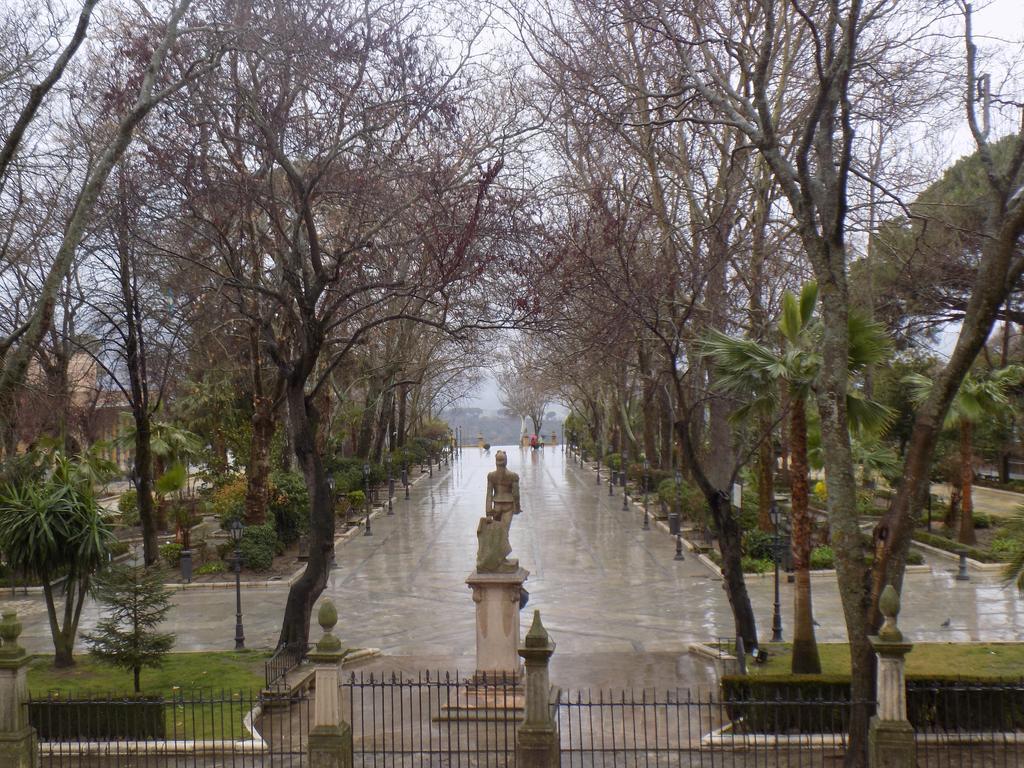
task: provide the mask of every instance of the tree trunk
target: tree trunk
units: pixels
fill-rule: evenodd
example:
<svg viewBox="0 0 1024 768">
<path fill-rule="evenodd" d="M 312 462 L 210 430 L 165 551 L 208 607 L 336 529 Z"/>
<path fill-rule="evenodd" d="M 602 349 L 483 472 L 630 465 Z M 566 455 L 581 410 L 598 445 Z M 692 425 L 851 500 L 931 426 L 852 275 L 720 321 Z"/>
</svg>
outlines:
<svg viewBox="0 0 1024 768">
<path fill-rule="evenodd" d="M 792 674 L 818 674 L 822 671 L 813 625 L 810 570 L 811 534 L 811 518 L 808 507 L 808 479 L 806 401 L 799 393 L 792 393 L 790 404 L 791 463 L 790 472 L 792 531 L 792 552 L 795 577 L 794 602 L 794 633 L 791 668 Z"/>
<path fill-rule="evenodd" d="M 845 272 L 833 270 L 829 280 L 826 274 L 819 274 L 823 329 L 821 347 L 823 359 L 817 392 L 828 489 L 828 516 L 836 560 L 837 580 L 851 651 L 851 696 L 854 701 L 871 701 L 874 696 L 874 655 L 869 641 L 865 610 L 869 599 L 857 504 L 857 486 L 848 426 L 846 400 L 849 384 L 849 299 L 845 283 Z M 848 766 L 865 766 L 867 756 L 867 712 L 855 707 L 851 715 L 849 744 L 846 760 Z M 846 250 L 839 233 L 840 242 L 830 241 L 823 246 L 828 253 L 818 255 L 818 260 L 833 264 L 844 264 Z"/>
<path fill-rule="evenodd" d="M 321 459 L 316 450 L 312 419 L 304 390 L 304 381 L 293 376 L 286 384 L 289 429 L 297 463 L 303 474 L 311 502 L 309 540 L 309 559 L 301 576 L 290 588 L 284 614 L 278 645 L 308 642 L 310 620 L 314 604 L 325 588 L 334 546 L 335 520 L 330 501 L 330 495 Z"/>
<path fill-rule="evenodd" d="M 139 693 L 141 689 L 140 686 L 140 679 L 141 667 L 135 666 L 133 668 L 133 672 L 134 692 Z"/>
<path fill-rule="evenodd" d="M 960 424 L 959 434 L 960 462 L 961 510 L 958 542 L 964 544 L 973 546 L 977 542 L 973 521 L 973 510 L 972 493 L 973 475 L 972 424 L 964 418 Z"/>
<path fill-rule="evenodd" d="M 770 417 L 762 417 L 760 427 L 764 436 L 759 446 L 757 466 L 758 476 L 758 526 L 761 531 L 770 532 L 774 529 L 770 513 L 771 507 L 774 501 L 774 475 L 775 461 L 773 440 Z"/>
<path fill-rule="evenodd" d="M 396 447 L 403 447 L 406 441 L 407 423 L 407 408 L 408 394 L 406 385 L 399 385 L 398 392 L 397 425 L 397 436 Z"/>
<path fill-rule="evenodd" d="M 134 482 L 137 493 L 138 508 L 143 538 L 144 565 L 150 566 L 156 563 L 158 555 L 156 510 L 153 495 L 153 458 L 150 443 L 150 420 L 148 412 L 135 408 L 135 472 Z"/>
<path fill-rule="evenodd" d="M 758 643 L 755 617 L 746 587 L 742 569 L 742 531 L 736 518 L 732 513 L 730 497 L 727 492 L 714 486 L 704 472 L 697 455 L 685 421 L 677 421 L 675 427 L 680 440 L 683 460 L 706 499 L 718 538 L 719 547 L 722 558 L 722 572 L 727 596 L 733 613 L 736 636 L 742 637 L 747 648 L 755 648 Z"/>
<path fill-rule="evenodd" d="M 247 470 L 247 485 L 245 505 L 245 516 L 247 524 L 259 524 L 265 521 L 269 500 L 270 448 L 275 428 L 273 413 L 273 403 L 269 397 L 256 395 L 253 399 L 252 431 L 250 441 L 250 455 Z"/>
</svg>

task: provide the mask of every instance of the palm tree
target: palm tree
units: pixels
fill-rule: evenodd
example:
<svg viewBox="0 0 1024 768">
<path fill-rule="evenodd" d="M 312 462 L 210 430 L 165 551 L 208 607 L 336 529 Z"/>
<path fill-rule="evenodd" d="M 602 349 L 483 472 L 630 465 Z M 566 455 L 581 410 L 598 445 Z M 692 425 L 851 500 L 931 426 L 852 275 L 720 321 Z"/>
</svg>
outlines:
<svg viewBox="0 0 1024 768">
<path fill-rule="evenodd" d="M 1010 397 L 1011 390 L 1024 380 L 1024 366 L 1011 365 L 990 372 L 986 375 L 971 373 L 965 377 L 945 417 L 944 427 L 957 429 L 959 440 L 960 523 L 958 533 L 959 544 L 974 545 L 976 541 L 973 519 L 972 487 L 974 474 L 973 465 L 973 426 L 984 418 L 1009 412 L 1013 407 Z M 911 374 L 904 379 L 912 388 L 914 400 L 919 403 L 927 399 L 932 387 L 932 380 L 920 374 Z"/>
<path fill-rule="evenodd" d="M 817 383 L 823 362 L 820 352 L 821 327 L 815 316 L 817 285 L 811 281 L 802 288 L 799 298 L 787 291 L 783 296 L 778 329 L 782 338 L 782 350 L 776 351 L 752 339 L 735 338 L 720 332 L 712 332 L 704 343 L 704 352 L 714 359 L 718 373 L 718 387 L 744 398 L 747 402 L 734 412 L 734 419 L 740 420 L 778 410 L 782 388 L 786 392 L 789 405 L 792 557 L 795 577 L 792 673 L 820 673 L 821 665 L 814 632 L 810 579 L 811 519 L 809 512 L 808 462 L 808 403 Z M 849 366 L 852 373 L 884 359 L 889 351 L 889 342 L 882 326 L 852 314 L 849 323 Z M 889 410 L 852 390 L 848 393 L 847 406 L 850 423 L 865 431 L 881 429 L 889 418 Z"/>
<path fill-rule="evenodd" d="M 111 529 L 102 516 L 93 491 L 93 479 L 97 470 L 96 462 L 79 456 L 73 459 L 60 452 L 45 455 L 40 465 L 41 473 L 6 486 L 0 493 L 0 544 L 11 568 L 26 575 L 38 578 L 42 584 L 55 652 L 55 665 L 59 667 L 71 666 L 74 662 L 72 653 L 82 608 L 92 575 L 108 560 L 108 548 L 112 538 Z M 63 577 L 64 604 L 59 615 L 56 597 L 60 589 L 56 582 Z"/>
</svg>

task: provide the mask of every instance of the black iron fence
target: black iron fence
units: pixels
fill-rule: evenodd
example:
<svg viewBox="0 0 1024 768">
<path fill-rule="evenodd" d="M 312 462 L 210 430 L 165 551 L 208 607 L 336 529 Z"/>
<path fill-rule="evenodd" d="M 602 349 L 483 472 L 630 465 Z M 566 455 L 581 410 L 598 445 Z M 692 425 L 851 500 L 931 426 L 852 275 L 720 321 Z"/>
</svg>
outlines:
<svg viewBox="0 0 1024 768">
<path fill-rule="evenodd" d="M 563 693 L 551 703 L 559 732 L 563 768 L 676 766 L 748 768 L 822 768 L 841 764 L 851 717 L 858 706 L 870 715 L 874 703 L 853 703 L 824 689 L 813 696 L 723 696 L 718 692 L 679 691 L 575 691 Z M 51 768 L 305 768 L 312 711 L 312 696 L 231 692 L 176 691 L 168 696 L 123 697 L 52 694 L 27 701 L 29 720 L 39 733 L 42 767 Z M 438 673 L 411 674 L 348 673 L 340 684 L 343 716 L 352 725 L 354 766 L 515 767 L 515 732 L 523 718 L 524 690 L 519 679 Z M 951 682 L 909 683 L 907 693 L 908 713 L 916 733 L 917 765 L 929 768 L 1024 768 L 1024 683 L 985 685 Z"/>
<path fill-rule="evenodd" d="M 917 765 L 934 768 L 1024 768 L 1024 682 L 987 684 L 960 682 L 930 682 L 909 681 L 907 687 L 908 716 L 916 733 Z"/>
<path fill-rule="evenodd" d="M 557 708 L 563 766 L 586 768 L 593 766 L 715 766 L 760 767 L 835 766 L 845 753 L 847 725 L 855 704 L 848 701 L 824 702 L 800 701 L 758 702 L 725 700 L 712 693 L 685 691 L 578 691 L 565 694 Z M 822 711 L 830 712 L 829 718 L 822 718 Z"/>
<path fill-rule="evenodd" d="M 352 725 L 355 766 L 455 766 L 504 768 L 515 766 L 515 731 L 523 716 L 524 692 L 520 682 L 514 678 L 481 676 L 463 677 L 456 672 L 426 672 L 412 676 L 353 673 L 343 681 L 343 712 Z"/>
<path fill-rule="evenodd" d="M 312 699 L 302 696 L 269 700 L 253 692 L 176 691 L 170 696 L 126 697 L 52 693 L 42 698 L 32 698 L 27 702 L 29 721 L 39 734 L 41 768 L 187 768 L 302 768 L 307 765 L 306 737 L 310 728 Z"/>
<path fill-rule="evenodd" d="M 297 668 L 306 657 L 311 645 L 304 643 L 291 643 L 279 646 L 265 663 L 265 681 L 267 690 L 273 690 L 285 680 L 288 673 Z"/>
</svg>

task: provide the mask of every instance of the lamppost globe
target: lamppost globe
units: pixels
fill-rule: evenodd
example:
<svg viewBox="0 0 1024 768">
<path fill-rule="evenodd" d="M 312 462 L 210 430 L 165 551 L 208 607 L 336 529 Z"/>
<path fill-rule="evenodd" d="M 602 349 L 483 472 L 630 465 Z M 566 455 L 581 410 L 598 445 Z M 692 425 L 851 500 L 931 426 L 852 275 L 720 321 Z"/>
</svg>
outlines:
<svg viewBox="0 0 1024 768">
<path fill-rule="evenodd" d="M 232 541 L 237 547 L 240 543 L 244 532 L 244 526 L 240 519 L 236 518 L 229 523 L 229 533 Z"/>
</svg>

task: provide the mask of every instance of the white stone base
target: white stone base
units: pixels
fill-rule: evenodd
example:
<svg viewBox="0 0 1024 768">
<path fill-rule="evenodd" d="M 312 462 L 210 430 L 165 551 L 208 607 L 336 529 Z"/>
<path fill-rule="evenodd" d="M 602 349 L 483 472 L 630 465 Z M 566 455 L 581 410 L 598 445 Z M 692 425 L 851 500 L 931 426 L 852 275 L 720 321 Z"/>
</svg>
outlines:
<svg viewBox="0 0 1024 768">
<path fill-rule="evenodd" d="M 520 567 L 517 571 L 509 573 L 480 573 L 475 571 L 468 576 L 466 582 L 473 591 L 473 599 L 476 605 L 476 677 L 519 677 L 521 673 L 521 662 L 517 651 L 520 643 L 520 610 L 519 606 L 521 589 L 529 574 L 527 570 Z"/>
</svg>

